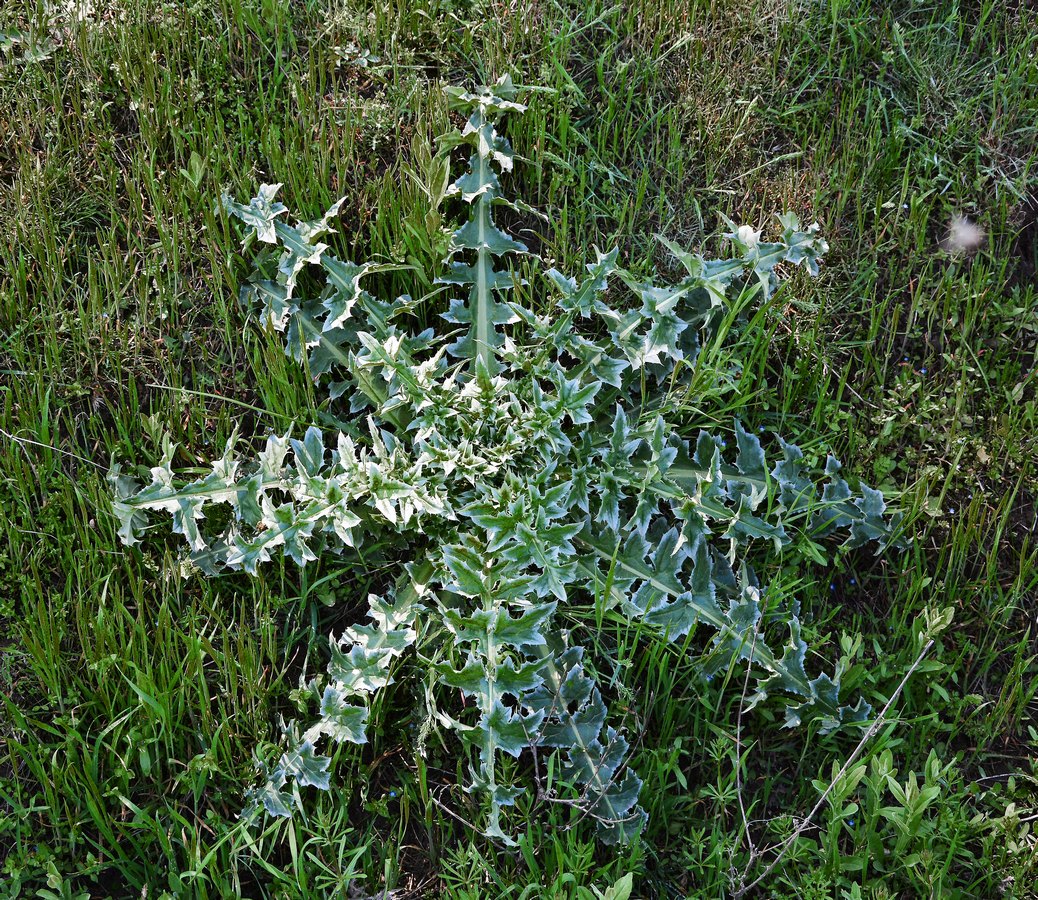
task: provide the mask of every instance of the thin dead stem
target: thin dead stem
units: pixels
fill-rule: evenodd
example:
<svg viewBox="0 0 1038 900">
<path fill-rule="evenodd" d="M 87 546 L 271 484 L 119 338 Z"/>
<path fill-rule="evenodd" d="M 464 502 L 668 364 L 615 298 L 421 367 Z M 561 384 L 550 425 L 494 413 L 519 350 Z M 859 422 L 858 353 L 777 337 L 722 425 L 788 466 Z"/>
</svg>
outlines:
<svg viewBox="0 0 1038 900">
<path fill-rule="evenodd" d="M 811 824 L 833 790 L 860 755 L 868 743 L 886 721 L 886 715 L 903 690 L 909 680 L 934 644 L 934 640 L 930 639 L 923 648 L 881 711 L 810 812 L 790 835 L 778 845 L 767 850 L 758 852 L 751 849 L 750 858 L 740 878 L 740 885 L 731 893 L 734 900 L 743 897 L 767 878 L 786 855 L 792 845 Z M 777 850 L 777 855 L 753 881 L 746 883 L 746 878 L 753 867 L 762 856 Z"/>
</svg>

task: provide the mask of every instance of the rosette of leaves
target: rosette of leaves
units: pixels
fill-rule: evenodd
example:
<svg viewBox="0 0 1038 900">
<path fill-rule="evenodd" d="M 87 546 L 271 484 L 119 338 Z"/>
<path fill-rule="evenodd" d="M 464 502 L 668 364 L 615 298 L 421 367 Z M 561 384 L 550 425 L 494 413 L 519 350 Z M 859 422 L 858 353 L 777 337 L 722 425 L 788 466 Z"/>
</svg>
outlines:
<svg viewBox="0 0 1038 900">
<path fill-rule="evenodd" d="M 840 700 L 839 673 L 810 675 L 796 605 L 768 602 L 747 561 L 754 544 L 782 548 L 797 531 L 816 540 L 839 531 L 845 544 L 889 544 L 894 529 L 879 491 L 850 486 L 831 457 L 821 478 L 812 476 L 799 449 L 777 437 L 777 454 L 769 463 L 759 439 L 734 422 L 735 452 L 709 430 L 688 441 L 669 396 L 691 374 L 701 346 L 733 303 L 772 294 L 783 271 L 799 265 L 814 275 L 827 244 L 790 214 L 779 217 L 781 232 L 773 243 L 745 227 L 731 229 L 732 256 L 714 260 L 667 243 L 686 272 L 675 284 L 641 280 L 619 267 L 617 250 L 597 253 L 576 276 L 541 271 L 525 294 L 540 298 L 536 311 L 517 302 L 511 259 L 530 252 L 494 222 L 499 207 L 527 208 L 504 197 L 501 182 L 515 158 L 499 123 L 524 109 L 508 76 L 486 88 L 449 91 L 466 124 L 446 141 L 445 152 L 465 146 L 468 164 L 449 190 L 469 213 L 453 235 L 440 282 L 456 292 L 433 328 L 415 329 L 415 300 L 379 297 L 370 277 L 392 266 L 341 259 L 327 243 L 340 203 L 319 219 L 289 224 L 275 185 L 264 185 L 248 205 L 224 196 L 224 205 L 260 243 L 271 245 L 241 293 L 262 327 L 283 334 L 286 352 L 325 390 L 329 413 L 341 426 L 270 437 L 254 459 L 239 454 L 234 438 L 206 476 L 184 481 L 173 470 L 171 445 L 143 483 L 113 467 L 114 507 L 125 543 L 138 543 L 153 511 L 169 513 L 195 564 L 207 573 L 238 569 L 252 574 L 278 553 L 303 566 L 325 553 L 363 571 L 370 563 L 363 550 L 377 545 L 380 569 L 397 562 L 397 577 L 369 599 L 368 620 L 332 637 L 327 672 L 309 684 L 318 710 L 311 726 L 288 728 L 284 753 L 249 793 L 249 809 L 287 817 L 301 802 L 302 787 L 329 788 L 329 742 L 365 743 L 371 697 L 403 678 L 432 685 L 430 720 L 456 733 L 470 760 L 469 788 L 484 799 L 486 835 L 509 843 L 506 811 L 524 789 L 504 757 L 556 753 L 583 815 L 597 822 L 604 841 L 626 841 L 641 827 L 640 778 L 630 765 L 628 740 L 595 679 L 579 610 L 596 603 L 653 628 L 662 640 L 683 640 L 695 629 L 706 673 L 741 664 L 753 670 L 753 704 L 784 697 L 786 726 L 820 718 L 823 730 L 868 716 L 866 703 Z"/>
</svg>

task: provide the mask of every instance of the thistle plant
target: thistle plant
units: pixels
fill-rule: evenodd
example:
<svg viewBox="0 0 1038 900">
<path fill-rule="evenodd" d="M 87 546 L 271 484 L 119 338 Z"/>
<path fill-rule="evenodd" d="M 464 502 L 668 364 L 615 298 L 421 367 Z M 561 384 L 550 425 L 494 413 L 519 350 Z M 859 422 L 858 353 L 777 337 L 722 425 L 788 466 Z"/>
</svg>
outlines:
<svg viewBox="0 0 1038 900">
<path fill-rule="evenodd" d="M 713 260 L 666 243 L 686 272 L 675 285 L 642 280 L 620 267 L 617 249 L 597 253 L 577 277 L 538 268 L 536 257 L 494 223 L 499 208 L 529 209 L 504 197 L 501 180 L 516 160 L 500 122 L 524 109 L 508 76 L 488 88 L 449 89 L 452 105 L 468 118 L 444 149 L 468 148 L 468 165 L 449 190 L 469 216 L 453 234 L 439 283 L 454 294 L 435 327 L 416 329 L 418 304 L 407 295 L 387 300 L 368 288 L 391 265 L 343 261 L 320 239 L 330 233 L 342 200 L 317 220 L 289 225 L 275 185 L 264 185 L 247 206 L 225 196 L 224 207 L 275 253 L 264 253 L 241 294 L 263 327 L 283 334 L 286 352 L 323 388 L 335 427 L 269 437 L 254 459 L 241 456 L 233 437 L 207 476 L 191 481 L 177 479 L 170 445 L 144 485 L 113 467 L 114 506 L 126 544 L 139 542 L 151 511 L 168 512 L 193 564 L 208 574 L 227 569 L 253 573 L 278 553 L 302 566 L 328 553 L 360 572 L 394 572 L 368 600 L 367 620 L 332 636 L 327 671 L 307 684 L 317 711 L 311 724 L 287 727 L 283 753 L 248 794 L 248 811 L 288 817 L 303 801 L 302 788 L 330 786 L 329 744 L 366 742 L 371 700 L 398 681 L 424 685 L 429 723 L 455 733 L 470 763 L 467 788 L 483 799 L 485 834 L 510 843 L 507 811 L 524 789 L 505 757 L 558 754 L 563 779 L 607 843 L 628 840 L 645 821 L 627 739 L 596 678 L 589 604 L 642 624 L 644 632 L 700 647 L 705 675 L 743 664 L 753 672 L 751 706 L 781 696 L 788 727 L 817 718 L 823 731 L 868 717 L 868 704 L 840 698 L 839 672 L 809 675 L 797 604 L 765 594 L 748 562 L 755 546 L 783 548 L 799 533 L 817 541 L 837 531 L 844 544 L 888 546 L 894 529 L 879 491 L 849 486 L 833 457 L 815 478 L 798 447 L 776 436 L 776 456 L 769 464 L 760 440 L 734 421 L 735 453 L 720 435 L 704 430 L 686 440 L 677 397 L 687 388 L 703 347 L 733 304 L 770 298 L 783 271 L 801 265 L 813 276 L 827 247 L 815 224 L 803 230 L 794 214 L 779 216 L 780 236 L 772 243 L 748 227 L 732 228 L 732 257 Z M 519 303 L 514 261 L 527 255 L 536 306 Z M 231 510 L 225 527 L 211 528 L 208 512 L 224 503 Z"/>
</svg>

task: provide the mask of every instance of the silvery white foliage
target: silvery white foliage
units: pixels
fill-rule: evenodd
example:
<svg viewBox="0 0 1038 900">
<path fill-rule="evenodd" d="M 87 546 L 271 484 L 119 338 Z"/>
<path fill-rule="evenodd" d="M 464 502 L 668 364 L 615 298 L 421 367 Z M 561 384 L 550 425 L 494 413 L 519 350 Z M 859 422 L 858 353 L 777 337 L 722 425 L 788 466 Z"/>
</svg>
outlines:
<svg viewBox="0 0 1038 900">
<path fill-rule="evenodd" d="M 448 189 L 448 196 L 457 196 L 471 206 L 471 218 L 453 234 L 449 250 L 447 271 L 436 280 L 440 283 L 457 285 L 469 288 L 467 298 L 454 298 L 443 318 L 450 323 L 469 326 L 460 338 L 449 346 L 449 353 L 473 358 L 493 376 L 501 368 L 494 351 L 503 344 L 503 335 L 498 326 L 516 322 L 516 314 L 510 305 L 500 300 L 496 294 L 506 292 L 513 284 L 511 272 L 494 269 L 494 259 L 510 253 L 527 253 L 527 247 L 494 225 L 493 207 L 501 204 L 514 205 L 502 197 L 495 166 L 503 172 L 512 171 L 515 157 L 507 140 L 495 128 L 496 119 L 507 112 L 522 112 L 526 107 L 514 101 L 517 92 L 508 75 L 492 87 L 469 92 L 454 88 L 448 88 L 451 105 L 468 113 L 469 117 L 462 131 L 448 140 L 451 146 L 465 144 L 473 147 L 467 169 Z M 472 263 L 459 260 L 459 256 L 472 258 Z"/>
<path fill-rule="evenodd" d="M 505 813 L 524 789 L 505 759 L 532 749 L 561 754 L 562 772 L 605 841 L 627 841 L 646 818 L 637 803 L 641 782 L 630 766 L 628 742 L 595 681 L 577 608 L 597 601 L 675 641 L 703 629 L 705 674 L 747 664 L 755 675 L 754 705 L 775 694 L 785 698 L 787 726 L 818 718 L 824 730 L 868 716 L 868 704 L 840 700 L 839 673 L 810 676 L 796 606 L 770 602 L 747 562 L 754 547 L 782 548 L 799 532 L 817 540 L 839 529 L 848 545 L 890 542 L 893 529 L 880 492 L 850 486 L 830 457 L 821 489 L 798 448 L 778 438 L 779 458 L 769 464 L 759 439 L 734 422 L 734 453 L 712 432 L 686 439 L 664 390 L 650 387 L 685 379 L 717 317 L 748 292 L 768 296 L 777 287 L 782 266 L 802 265 L 814 275 L 826 243 L 787 213 L 778 241 L 766 244 L 755 230 L 731 225 L 732 258 L 712 260 L 665 242 L 686 271 L 676 285 L 643 281 L 620 268 L 617 250 L 597 254 L 576 277 L 549 269 L 535 289 L 544 300 L 535 312 L 511 300 L 512 273 L 499 265 L 525 248 L 494 225 L 493 209 L 505 202 L 499 177 L 512 169 L 514 154 L 497 129 L 502 116 L 523 111 L 507 76 L 488 88 L 449 91 L 468 122 L 444 147 L 469 146 L 468 166 L 450 190 L 471 212 L 453 238 L 440 282 L 461 288 L 443 315 L 448 328 L 415 331 L 412 298 L 380 299 L 370 277 L 393 266 L 341 260 L 321 238 L 329 234 L 342 200 L 317 221 L 290 225 L 271 185 L 246 206 L 224 197 L 225 209 L 281 254 L 260 263 L 241 293 L 263 327 L 284 333 L 286 352 L 327 389 L 329 410 L 343 427 L 270 437 L 253 461 L 238 456 L 234 437 L 208 474 L 189 482 L 175 476 L 171 444 L 144 485 L 113 467 L 114 506 L 126 544 L 139 542 L 150 512 L 168 512 L 195 565 L 207 572 L 238 568 L 252 574 L 276 554 L 302 565 L 328 552 L 365 571 L 365 547 L 378 546 L 380 567 L 396 560 L 400 576 L 369 600 L 369 621 L 333 638 L 328 673 L 310 684 L 320 710 L 309 729 L 287 728 L 287 749 L 250 794 L 249 808 L 289 816 L 305 786 L 329 788 L 330 759 L 320 748 L 329 742 L 365 743 L 371 697 L 408 673 L 442 687 L 429 719 L 457 733 L 470 748 L 470 788 L 486 800 L 485 834 L 509 843 Z M 206 514 L 223 503 L 225 527 L 212 529 Z"/>
</svg>

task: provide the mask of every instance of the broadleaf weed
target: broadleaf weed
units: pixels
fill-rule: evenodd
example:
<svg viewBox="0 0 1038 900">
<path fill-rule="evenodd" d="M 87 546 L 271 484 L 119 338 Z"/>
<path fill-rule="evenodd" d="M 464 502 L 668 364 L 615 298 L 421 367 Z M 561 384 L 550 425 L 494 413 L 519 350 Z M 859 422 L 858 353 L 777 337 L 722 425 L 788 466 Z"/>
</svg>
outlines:
<svg viewBox="0 0 1038 900">
<path fill-rule="evenodd" d="M 749 707 L 782 696 L 787 727 L 819 719 L 822 732 L 868 717 L 868 703 L 840 698 L 840 671 L 809 675 L 797 603 L 771 597 L 750 566 L 756 548 L 783 548 L 799 535 L 813 543 L 839 531 L 848 546 L 892 544 L 898 530 L 881 493 L 864 486 L 854 491 L 832 456 L 816 478 L 798 447 L 776 436 L 777 457 L 769 462 L 759 437 L 733 422 L 734 448 L 710 430 L 686 441 L 676 397 L 704 379 L 701 354 L 730 310 L 770 298 L 791 266 L 816 274 L 827 243 L 790 213 L 779 217 L 780 235 L 770 243 L 751 227 L 730 225 L 731 257 L 710 259 L 664 241 L 686 273 L 673 285 L 645 279 L 621 268 L 618 250 L 598 251 L 578 276 L 537 268 L 537 257 L 494 222 L 495 211 L 533 212 L 505 195 L 501 184 L 517 157 L 499 129 L 505 116 L 523 113 L 517 87 L 506 77 L 473 91 L 448 88 L 452 105 L 466 116 L 464 127 L 443 140 L 442 159 L 462 145 L 471 152 L 465 170 L 444 192 L 467 206 L 470 215 L 451 237 L 443 271 L 416 275 L 415 282 L 456 291 L 446 309 L 406 295 L 386 300 L 371 285 L 396 263 L 344 261 L 325 243 L 344 199 L 316 219 L 289 225 L 275 185 L 264 185 L 247 205 L 225 196 L 224 207 L 275 253 L 262 253 L 241 295 L 262 327 L 284 335 L 285 350 L 323 388 L 334 427 L 271 436 L 253 460 L 238 455 L 236 435 L 206 476 L 187 482 L 174 473 L 171 443 L 145 485 L 113 466 L 114 507 L 125 544 L 139 542 L 150 512 L 166 512 L 189 546 L 189 562 L 206 573 L 240 569 L 252 575 L 278 554 L 302 566 L 330 553 L 358 572 L 396 571 L 368 603 L 368 620 L 332 637 L 328 671 L 308 686 L 320 710 L 312 725 L 287 727 L 284 752 L 249 793 L 247 812 L 289 817 L 307 787 L 329 788 L 331 759 L 320 751 L 323 742 L 366 742 L 370 700 L 399 679 L 433 680 L 428 719 L 458 735 L 468 756 L 469 788 L 485 800 L 484 834 L 506 843 L 515 842 L 505 814 L 525 790 L 504 772 L 503 757 L 556 754 L 557 781 L 573 790 L 546 798 L 570 804 L 610 842 L 629 841 L 645 821 L 623 722 L 612 717 L 593 665 L 587 599 L 674 642 L 708 628 L 701 666 L 706 677 L 744 663 L 754 675 Z M 526 285 L 513 266 L 517 253 L 528 257 Z M 418 313 L 437 326 L 417 327 Z"/>
</svg>

